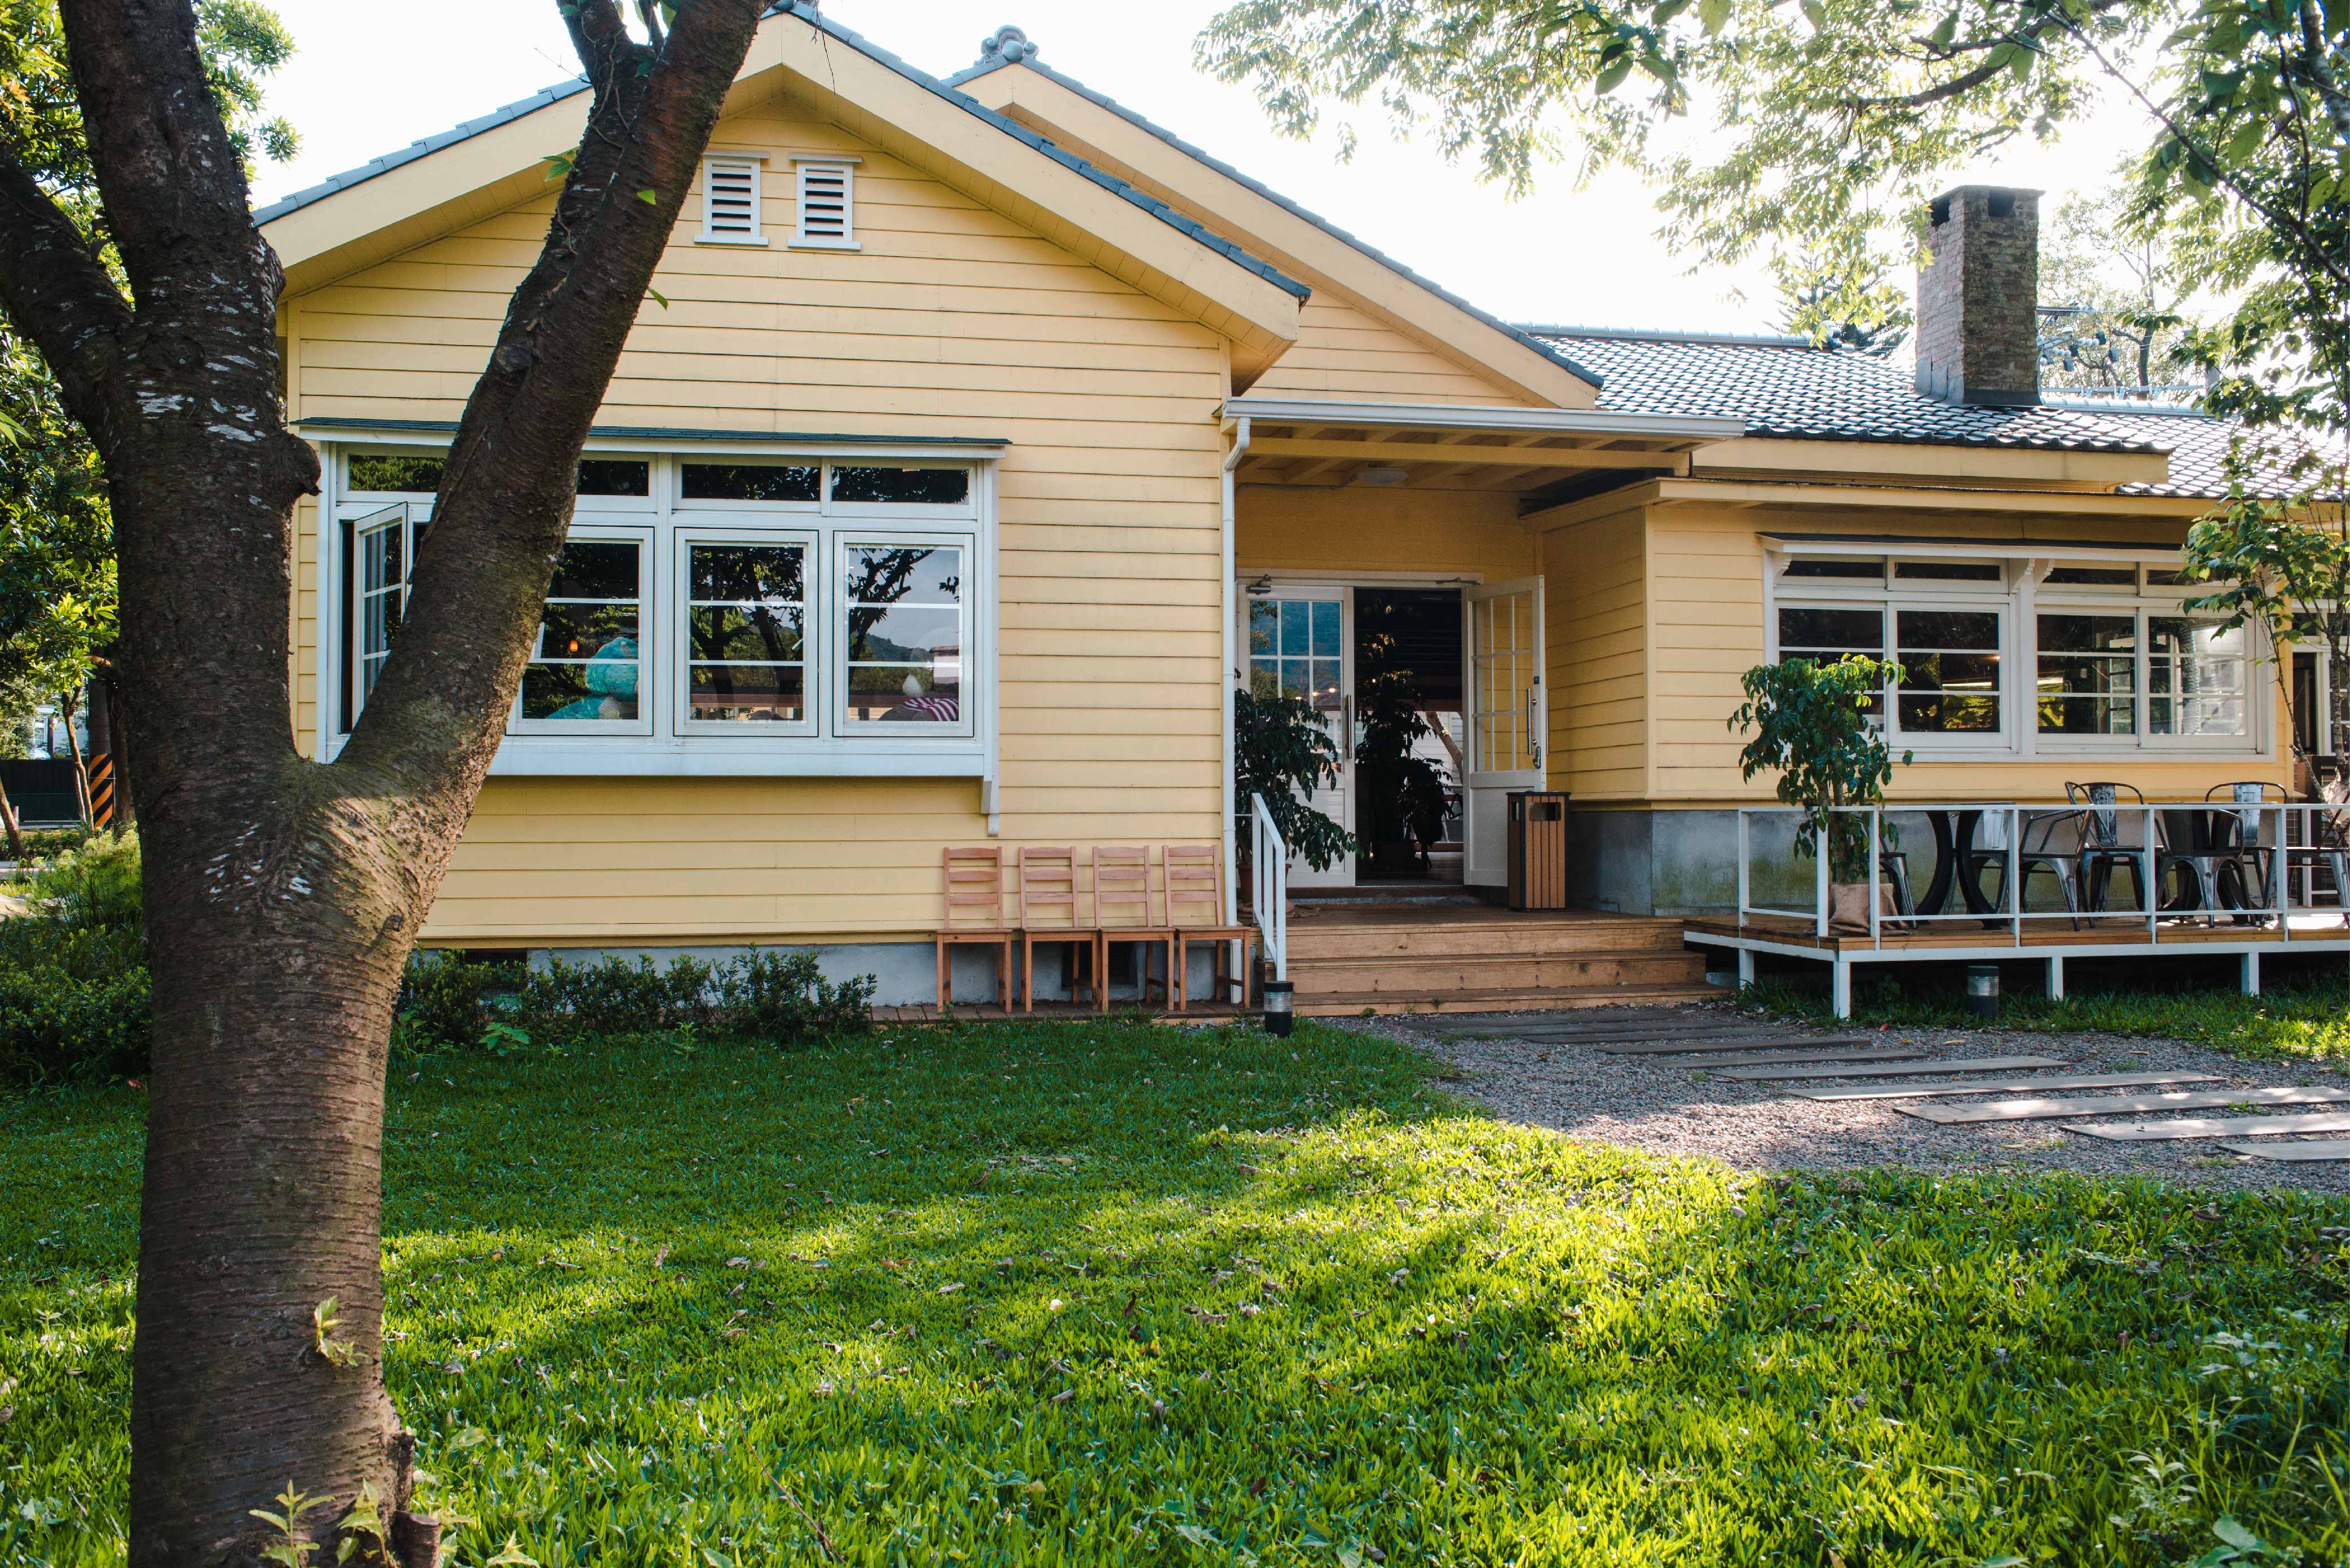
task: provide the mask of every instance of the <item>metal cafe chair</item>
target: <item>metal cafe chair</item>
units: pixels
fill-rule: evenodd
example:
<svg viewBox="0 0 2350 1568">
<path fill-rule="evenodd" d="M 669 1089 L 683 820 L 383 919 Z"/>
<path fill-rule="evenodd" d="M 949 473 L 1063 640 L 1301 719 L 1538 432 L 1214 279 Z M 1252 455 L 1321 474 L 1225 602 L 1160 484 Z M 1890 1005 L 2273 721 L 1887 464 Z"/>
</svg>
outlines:
<svg viewBox="0 0 2350 1568">
<path fill-rule="evenodd" d="M 2104 913 L 2114 872 L 2126 868 L 2136 891 L 2135 906 L 2142 909 L 2150 906 L 2145 855 L 2148 819 L 2142 793 L 2131 784 L 2109 781 L 2065 784 L 2067 798 L 2083 811 L 2085 830 L 2079 865 L 2085 909 Z M 2158 853 L 2168 847 L 2159 816 L 2152 824 Z"/>
<path fill-rule="evenodd" d="M 2291 794 L 2281 785 L 2262 781 L 2244 781 L 2212 786 L 2205 795 L 2206 802 L 2225 802 L 2238 808 L 2209 813 L 2207 845 L 2210 880 L 2221 901 L 2240 910 L 2239 919 L 2251 919 L 2269 904 L 2278 845 L 2266 840 L 2263 805 L 2290 804 Z M 2207 902 L 2207 909 L 2220 906 Z"/>
<path fill-rule="evenodd" d="M 2013 864 L 2020 906 L 2034 871 L 2043 871 L 2056 879 L 2074 929 L 2081 928 L 2083 911 L 2081 873 L 2087 832 L 2085 811 L 2074 808 L 2023 814 L 2020 826 L 2019 842 L 2012 853 L 2003 848 L 1978 849 L 1973 857 L 1981 869 L 1995 867 L 2000 874 L 1993 902 L 2003 906 L 2008 896 L 2008 866 Z"/>
<path fill-rule="evenodd" d="M 2316 907 L 2316 877 L 2321 871 L 2327 875 L 2345 925 L 2350 927 L 2350 773 L 2338 762 L 2312 760 L 2310 767 L 2311 799 L 2333 808 L 2300 814 L 2301 844 L 2289 830 L 2284 849 L 2288 882 L 2297 871 L 2302 877 L 2303 905 Z"/>
</svg>

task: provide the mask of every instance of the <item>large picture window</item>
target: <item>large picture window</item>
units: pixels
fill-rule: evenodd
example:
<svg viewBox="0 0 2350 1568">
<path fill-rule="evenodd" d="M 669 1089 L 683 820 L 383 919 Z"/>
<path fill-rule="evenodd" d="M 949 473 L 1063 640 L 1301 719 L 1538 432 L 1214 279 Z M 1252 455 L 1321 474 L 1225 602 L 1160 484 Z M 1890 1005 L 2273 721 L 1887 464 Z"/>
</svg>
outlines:
<svg viewBox="0 0 2350 1568">
<path fill-rule="evenodd" d="M 607 758 L 618 772 L 654 771 L 654 755 L 701 753 L 709 762 L 674 763 L 690 771 L 974 774 L 991 765 L 990 663 L 992 471 L 984 462 L 816 456 L 757 451 L 643 454 L 598 451 L 582 462 L 571 535 L 557 560 L 497 766 L 508 771 L 596 771 Z M 346 733 L 386 660 L 402 615 L 431 493 L 354 487 L 438 483 L 442 456 L 423 447 L 411 453 L 346 453 L 340 470 L 331 567 L 341 574 L 338 721 Z"/>
<path fill-rule="evenodd" d="M 1981 755 L 1991 751 L 2085 755 L 2124 749 L 2260 752 L 2263 714 L 2252 635 L 2189 613 L 2181 601 L 2204 587 L 2180 584 L 2170 565 L 1989 555 L 1970 559 L 1791 552 L 1773 566 L 1769 603 L 1775 658 L 1826 661 L 1865 656 L 1892 662 L 1899 673 L 1871 711 L 1891 736 L 1947 754 Z"/>
</svg>

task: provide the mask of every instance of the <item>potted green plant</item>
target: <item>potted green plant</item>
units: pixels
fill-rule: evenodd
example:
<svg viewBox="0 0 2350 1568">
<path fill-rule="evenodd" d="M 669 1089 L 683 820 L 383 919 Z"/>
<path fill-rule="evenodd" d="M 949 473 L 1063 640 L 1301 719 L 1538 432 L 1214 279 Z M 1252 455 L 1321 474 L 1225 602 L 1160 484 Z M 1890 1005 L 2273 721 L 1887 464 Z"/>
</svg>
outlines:
<svg viewBox="0 0 2350 1568">
<path fill-rule="evenodd" d="M 1306 698 L 1285 695 L 1267 681 L 1253 690 L 1243 686 L 1234 690 L 1236 801 L 1240 815 L 1238 840 L 1245 857 L 1253 839 L 1248 829 L 1252 799 L 1261 794 L 1291 854 L 1316 870 L 1325 870 L 1356 848 L 1354 836 L 1308 803 L 1313 792 L 1339 781 L 1343 755 L 1320 711 Z"/>
<path fill-rule="evenodd" d="M 1898 665 L 1864 657 L 1823 663 L 1804 659 L 1752 667 L 1741 680 L 1746 700 L 1729 721 L 1732 731 L 1753 730 L 1741 754 L 1742 776 L 1749 781 L 1765 771 L 1777 771 L 1776 798 L 1804 812 L 1796 832 L 1796 852 L 1807 858 L 1819 855 L 1825 836 L 1830 879 L 1830 929 L 1842 933 L 1867 929 L 1871 873 L 1868 862 L 1869 836 L 1865 814 L 1839 808 L 1880 805 L 1892 774 L 1893 755 L 1867 715 L 1898 674 Z"/>
</svg>

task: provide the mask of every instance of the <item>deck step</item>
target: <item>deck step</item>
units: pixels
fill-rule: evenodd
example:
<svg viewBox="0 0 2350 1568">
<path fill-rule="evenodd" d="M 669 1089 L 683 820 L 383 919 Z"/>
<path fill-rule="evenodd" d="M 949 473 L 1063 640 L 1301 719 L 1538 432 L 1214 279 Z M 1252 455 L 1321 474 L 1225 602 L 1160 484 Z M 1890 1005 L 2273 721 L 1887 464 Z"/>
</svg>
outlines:
<svg viewBox="0 0 2350 1568">
<path fill-rule="evenodd" d="M 1615 920 L 1585 922 L 1535 923 L 1521 921 L 1471 920 L 1419 924 L 1293 922 L 1288 932 L 1291 961 L 1523 955 L 1679 954 L 1684 951 L 1681 926 L 1674 921 Z"/>
<path fill-rule="evenodd" d="M 1607 1007 L 1634 1003 L 1674 1004 L 1713 1001 L 1724 994 L 1722 989 L 1700 982 L 1690 984 L 1539 988 L 1503 988 L 1437 992 L 1416 994 L 1396 992 L 1326 992 L 1296 996 L 1294 1011 L 1305 1016 L 1347 1016 L 1363 1013 L 1489 1013 Z"/>
<path fill-rule="evenodd" d="M 1645 986 L 1701 982 L 1705 971 L 1701 961 L 1678 953 L 1633 956 L 1491 955 L 1440 958 L 1290 959 L 1289 976 L 1299 999 L 1325 992 L 1430 992 L 1470 991 Z"/>
</svg>

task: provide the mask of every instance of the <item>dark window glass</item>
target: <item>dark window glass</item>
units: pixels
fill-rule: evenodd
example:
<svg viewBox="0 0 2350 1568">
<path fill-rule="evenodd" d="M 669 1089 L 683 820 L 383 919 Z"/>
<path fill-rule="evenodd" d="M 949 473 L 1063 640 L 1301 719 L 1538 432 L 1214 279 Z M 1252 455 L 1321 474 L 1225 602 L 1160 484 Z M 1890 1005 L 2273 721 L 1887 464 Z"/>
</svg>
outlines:
<svg viewBox="0 0 2350 1568">
<path fill-rule="evenodd" d="M 969 498 L 969 473 L 962 468 L 835 466 L 832 471 L 832 498 L 836 503 L 918 504 L 960 504 Z"/>
<path fill-rule="evenodd" d="M 1883 566 L 1881 561 L 1865 560 L 1794 559 L 1785 566 L 1784 576 L 1793 578 L 1825 578 L 1882 581 Z"/>
<path fill-rule="evenodd" d="M 348 462 L 350 488 L 357 491 L 431 493 L 438 493 L 445 462 L 441 455 L 417 455 L 353 454 Z"/>
<path fill-rule="evenodd" d="M 547 596 L 551 599 L 636 600 L 639 590 L 639 546 L 633 542 L 574 540 L 564 546 Z"/>
<path fill-rule="evenodd" d="M 1785 607 L 1779 610 L 1781 651 L 1786 657 L 1837 657 L 1849 652 L 1881 658 L 1884 651 L 1883 611 L 1876 608 L 1853 609 L 1810 607 Z"/>
<path fill-rule="evenodd" d="M 2150 569 L 2146 572 L 2146 583 L 2150 587 L 2160 587 L 2178 586 L 2184 584 L 2189 580 L 2181 571 L 2174 569 Z"/>
<path fill-rule="evenodd" d="M 2128 614 L 2106 616 L 2057 613 L 2038 616 L 2037 710 L 2041 733 L 2130 735 L 2136 729 L 2137 618 Z"/>
<path fill-rule="evenodd" d="M 682 493 L 685 498 L 754 502 L 813 502 L 818 499 L 819 470 L 816 465 L 774 464 L 743 462 L 688 463 L 682 465 Z"/>
<path fill-rule="evenodd" d="M 650 496 L 650 462 L 642 460 L 583 460 L 578 466 L 577 493 L 585 496 L 644 497 Z"/>
<path fill-rule="evenodd" d="M 2135 587 L 2137 580 L 2135 568 L 2119 567 L 2061 566 L 2051 570 L 2046 580 L 2049 584 L 2065 586 Z"/>
<path fill-rule="evenodd" d="M 1920 733 L 1990 732 L 2001 729 L 2002 660 L 1999 653 L 2000 617 L 1994 612 L 1902 610 L 1897 614 L 1897 660 L 1901 668 L 1898 689 L 1898 722 L 1904 732 Z"/>
<path fill-rule="evenodd" d="M 1996 562 L 1900 562 L 1896 568 L 1897 576 L 1903 579 L 1943 581 L 1978 581 L 1997 582 L 2002 580 L 2002 569 Z"/>
</svg>

